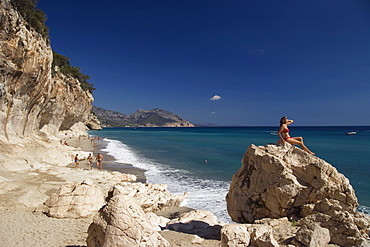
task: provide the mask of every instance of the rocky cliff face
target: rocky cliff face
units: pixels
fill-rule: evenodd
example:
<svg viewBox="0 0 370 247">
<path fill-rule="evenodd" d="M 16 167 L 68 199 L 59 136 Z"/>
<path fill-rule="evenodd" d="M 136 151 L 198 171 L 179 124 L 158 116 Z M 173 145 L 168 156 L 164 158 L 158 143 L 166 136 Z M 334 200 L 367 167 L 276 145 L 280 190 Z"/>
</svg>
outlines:
<svg viewBox="0 0 370 247">
<path fill-rule="evenodd" d="M 98 117 L 102 123 L 104 127 L 161 127 L 194 127 L 193 124 L 185 120 L 178 115 L 158 108 L 151 110 L 138 110 L 134 113 L 130 115 L 126 115 L 118 112 L 106 110 L 99 107 L 93 106 L 93 110 Z"/>
<path fill-rule="evenodd" d="M 82 90 L 78 80 L 64 76 L 60 73 L 52 73 L 51 66 L 53 57 L 51 48 L 47 40 L 28 26 L 19 13 L 14 9 L 8 0 L 2 0 L 0 4 L 0 115 L 0 138 L 5 141 L 10 141 L 14 138 L 41 136 L 48 134 L 55 135 L 62 130 L 76 129 L 83 132 L 87 121 L 92 128 L 99 128 L 98 123 L 94 123 L 91 116 L 91 110 L 93 98 L 90 92 Z"/>
</svg>

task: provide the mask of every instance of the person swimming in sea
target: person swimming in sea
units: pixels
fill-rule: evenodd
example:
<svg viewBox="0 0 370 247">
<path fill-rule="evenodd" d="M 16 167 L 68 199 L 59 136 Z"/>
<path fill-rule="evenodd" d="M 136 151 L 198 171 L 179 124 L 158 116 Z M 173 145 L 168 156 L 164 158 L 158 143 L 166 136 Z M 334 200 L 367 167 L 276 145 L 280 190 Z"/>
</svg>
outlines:
<svg viewBox="0 0 370 247">
<path fill-rule="evenodd" d="M 290 131 L 288 127 L 288 125 L 292 124 L 294 120 L 290 120 L 285 116 L 281 118 L 280 123 L 280 128 L 278 132 L 278 135 L 283 142 L 285 142 L 284 141 L 293 145 L 297 145 L 301 146 L 302 149 L 310 154 L 315 154 L 309 150 L 304 144 L 303 139 L 302 137 L 290 137 L 289 133 Z"/>
</svg>

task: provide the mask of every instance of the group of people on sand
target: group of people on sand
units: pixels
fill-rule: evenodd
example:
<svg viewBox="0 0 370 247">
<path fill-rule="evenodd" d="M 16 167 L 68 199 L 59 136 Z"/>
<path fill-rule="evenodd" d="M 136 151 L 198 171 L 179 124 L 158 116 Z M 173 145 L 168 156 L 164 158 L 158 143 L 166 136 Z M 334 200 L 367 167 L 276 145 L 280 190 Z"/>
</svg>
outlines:
<svg viewBox="0 0 370 247">
<path fill-rule="evenodd" d="M 96 161 L 96 165 L 99 171 L 103 170 L 102 169 L 103 155 L 100 153 L 99 152 L 95 160 Z M 89 166 L 89 170 L 92 170 L 92 167 L 94 158 L 91 152 L 87 158 L 88 166 Z M 75 166 L 75 168 L 78 168 L 79 164 L 79 158 L 77 153 L 74 158 Z"/>
</svg>

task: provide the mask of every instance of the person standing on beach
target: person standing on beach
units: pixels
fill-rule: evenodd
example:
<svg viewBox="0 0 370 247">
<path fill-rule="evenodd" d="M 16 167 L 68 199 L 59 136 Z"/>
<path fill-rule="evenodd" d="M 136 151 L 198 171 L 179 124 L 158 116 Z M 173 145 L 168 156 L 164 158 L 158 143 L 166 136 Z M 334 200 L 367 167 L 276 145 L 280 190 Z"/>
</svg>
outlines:
<svg viewBox="0 0 370 247">
<path fill-rule="evenodd" d="M 89 169 L 90 170 L 92 170 L 92 166 L 93 158 L 92 154 L 89 154 L 88 158 L 87 158 Z"/>
<path fill-rule="evenodd" d="M 75 168 L 78 168 L 79 164 L 79 160 L 78 155 L 77 153 L 74 158 L 75 164 Z"/>
<path fill-rule="evenodd" d="M 304 144 L 303 139 L 302 137 L 290 137 L 289 132 L 290 131 L 288 127 L 292 122 L 293 124 L 293 120 L 290 120 L 285 116 L 281 118 L 280 123 L 280 128 L 278 132 L 278 136 L 279 136 L 282 142 L 287 142 L 293 145 L 299 145 L 305 151 L 313 155 L 314 153 L 309 150 Z"/>
<path fill-rule="evenodd" d="M 97 167 L 99 170 L 100 172 L 102 168 L 103 157 L 101 153 L 98 153 L 97 157 L 96 158 L 96 163 Z"/>
</svg>

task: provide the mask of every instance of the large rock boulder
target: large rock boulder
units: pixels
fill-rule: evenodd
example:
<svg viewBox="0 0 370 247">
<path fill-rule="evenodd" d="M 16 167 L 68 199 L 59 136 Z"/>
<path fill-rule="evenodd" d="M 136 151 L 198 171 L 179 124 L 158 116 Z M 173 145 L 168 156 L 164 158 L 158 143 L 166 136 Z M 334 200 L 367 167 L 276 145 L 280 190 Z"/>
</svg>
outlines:
<svg viewBox="0 0 370 247">
<path fill-rule="evenodd" d="M 259 146 L 251 145 L 246 152 L 243 158 L 242 166 L 237 173 L 233 176 L 229 192 L 226 198 L 228 212 L 234 221 L 242 223 L 250 223 L 257 219 L 267 218 L 296 217 L 300 218 L 308 215 L 314 211 L 316 205 L 325 200 L 333 200 L 337 201 L 342 210 L 354 213 L 358 205 L 354 191 L 347 178 L 338 172 L 333 166 L 321 159 L 305 152 L 298 148 L 291 146 L 288 150 L 275 145 Z"/>
<path fill-rule="evenodd" d="M 85 218 L 93 215 L 105 204 L 104 197 L 99 187 L 93 184 L 93 183 L 90 179 L 86 179 L 81 183 L 68 181 L 58 189 L 58 191 L 51 196 L 45 203 L 46 207 L 45 213 L 49 216 L 57 218 Z"/>
<path fill-rule="evenodd" d="M 112 246 L 138 246 L 142 247 L 151 246 L 165 247 L 170 246 L 167 240 L 162 237 L 153 227 L 148 218 L 136 199 L 129 195 L 121 195 L 123 194 L 111 197 L 108 202 L 95 216 L 93 222 L 88 229 L 88 236 L 86 242 L 89 247 Z"/>
<path fill-rule="evenodd" d="M 250 145 L 243 158 L 242 165 L 238 172 L 233 176 L 229 192 L 226 198 L 228 212 L 233 220 L 240 223 L 251 223 L 258 219 L 287 217 L 297 220 L 315 214 L 320 214 L 326 217 L 314 217 L 314 221 L 319 223 L 320 227 L 330 229 L 331 242 L 343 245 L 358 242 L 367 237 L 367 232 L 369 228 L 369 222 L 363 214 L 356 213 L 358 203 L 354 191 L 347 178 L 336 170 L 333 166 L 321 159 L 305 152 L 300 149 L 289 144 L 282 146 L 272 144 L 264 146 Z M 324 220 L 332 223 L 333 227 L 321 224 Z"/>
</svg>

